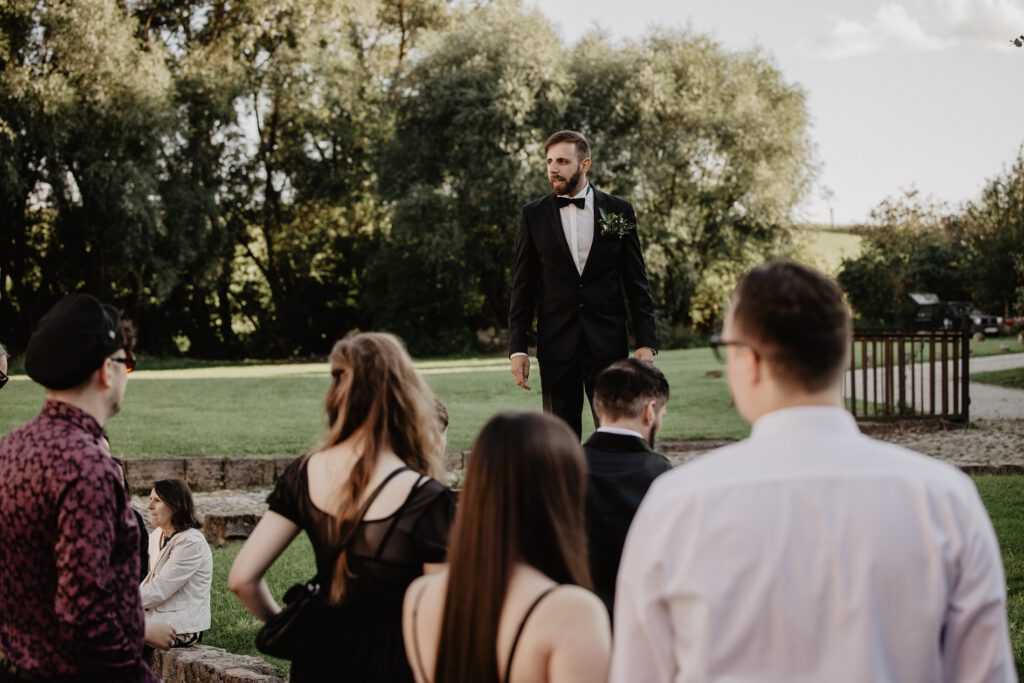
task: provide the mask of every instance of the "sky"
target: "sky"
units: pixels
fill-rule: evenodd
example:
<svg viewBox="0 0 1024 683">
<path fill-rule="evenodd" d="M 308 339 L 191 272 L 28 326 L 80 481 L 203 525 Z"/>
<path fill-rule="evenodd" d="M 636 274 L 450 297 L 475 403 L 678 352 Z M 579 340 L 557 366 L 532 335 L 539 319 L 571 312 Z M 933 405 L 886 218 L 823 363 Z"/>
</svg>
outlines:
<svg viewBox="0 0 1024 683">
<path fill-rule="evenodd" d="M 914 187 L 928 198 L 954 207 L 978 197 L 985 183 L 1011 166 L 1024 142 L 1024 48 L 1013 47 L 1009 40 L 1024 33 L 1024 0 L 902 0 L 894 3 L 863 0 L 530 0 L 526 2 L 550 18 L 569 46 L 595 26 L 621 41 L 639 37 L 655 27 L 678 27 L 709 35 L 730 51 L 759 46 L 770 54 L 786 80 L 804 88 L 820 170 L 817 184 L 798 211 L 797 220 L 844 225 L 864 222 L 879 202 Z"/>
</svg>

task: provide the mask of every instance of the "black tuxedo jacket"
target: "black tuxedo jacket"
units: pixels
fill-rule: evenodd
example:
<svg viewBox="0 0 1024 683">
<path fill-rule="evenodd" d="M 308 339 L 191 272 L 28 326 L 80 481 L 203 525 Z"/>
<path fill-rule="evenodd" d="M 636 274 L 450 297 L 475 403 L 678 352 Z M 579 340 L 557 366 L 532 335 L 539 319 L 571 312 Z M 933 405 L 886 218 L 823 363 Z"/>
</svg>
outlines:
<svg viewBox="0 0 1024 683">
<path fill-rule="evenodd" d="M 592 578 L 595 591 L 612 613 L 616 578 L 628 529 L 642 500 L 656 477 L 672 468 L 665 457 L 649 449 L 645 441 L 637 437 L 596 431 L 583 446 L 588 463 L 588 480 L 586 496 L 586 521 Z"/>
<path fill-rule="evenodd" d="M 636 229 L 622 237 L 601 235 L 600 215 L 602 210 L 607 214 L 621 214 L 635 226 L 636 218 L 632 205 L 628 201 L 593 189 L 595 200 L 593 243 L 582 276 L 577 270 L 566 240 L 554 194 L 550 194 L 524 206 L 518 230 L 509 319 L 510 337 L 509 354 L 527 351 L 527 333 L 537 312 L 537 357 L 541 360 L 568 360 L 577 354 L 581 338 L 585 339 L 591 353 L 596 359 L 611 360 L 628 357 L 626 302 L 633 320 L 636 346 L 657 349 L 654 304 Z"/>
</svg>

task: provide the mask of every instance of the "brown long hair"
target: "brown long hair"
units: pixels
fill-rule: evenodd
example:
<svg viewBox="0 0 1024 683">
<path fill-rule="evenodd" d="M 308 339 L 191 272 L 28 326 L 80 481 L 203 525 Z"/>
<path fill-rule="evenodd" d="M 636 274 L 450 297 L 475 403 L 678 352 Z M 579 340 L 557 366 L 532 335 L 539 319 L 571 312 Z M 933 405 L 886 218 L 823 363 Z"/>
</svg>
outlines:
<svg viewBox="0 0 1024 683">
<path fill-rule="evenodd" d="M 153 489 L 160 500 L 168 506 L 172 512 L 171 523 L 176 533 L 191 528 L 200 529 L 203 525 L 196 512 L 191 490 L 185 481 L 178 479 L 162 479 L 154 482 Z"/>
<path fill-rule="evenodd" d="M 433 395 L 413 366 L 411 359 L 399 338 L 385 333 L 358 333 L 337 341 L 329 357 L 332 379 L 325 401 L 328 424 L 327 436 L 317 450 L 322 450 L 347 440 L 360 428 L 364 428 L 359 455 L 343 488 L 335 515 L 335 526 L 332 531 L 333 540 L 340 543 L 346 532 L 356 523 L 361 503 L 382 450 L 389 448 L 414 471 L 433 476 L 439 472 L 441 456 L 438 449 L 440 431 Z M 336 604 L 344 598 L 347 575 L 347 555 L 342 551 L 335 566 L 330 591 L 330 602 Z"/>
<path fill-rule="evenodd" d="M 449 574 L 434 683 L 499 683 L 496 647 L 499 621 L 514 564 L 523 561 L 556 581 L 591 588 L 584 522 L 586 463 L 578 438 L 563 421 L 540 413 L 509 412 L 493 417 L 479 434 L 471 450 L 448 555 Z"/>
</svg>

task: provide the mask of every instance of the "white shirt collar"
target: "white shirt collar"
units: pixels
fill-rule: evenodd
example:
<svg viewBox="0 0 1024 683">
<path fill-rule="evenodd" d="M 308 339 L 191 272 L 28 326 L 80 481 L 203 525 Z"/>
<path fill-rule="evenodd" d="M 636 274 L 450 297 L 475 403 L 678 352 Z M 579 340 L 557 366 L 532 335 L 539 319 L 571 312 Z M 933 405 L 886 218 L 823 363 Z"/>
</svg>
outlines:
<svg viewBox="0 0 1024 683">
<path fill-rule="evenodd" d="M 584 187 L 577 193 L 570 198 L 573 199 L 581 197 L 586 197 L 589 204 L 591 189 L 588 181 Z M 569 197 L 565 194 L 556 196 L 563 197 Z"/>
<path fill-rule="evenodd" d="M 832 435 L 847 435 L 860 432 L 852 415 L 844 409 L 826 406 L 798 406 L 773 411 L 763 415 L 753 424 L 750 439 L 769 438 L 797 434 L 818 433 Z"/>
<path fill-rule="evenodd" d="M 629 436 L 635 436 L 646 442 L 646 440 L 644 436 L 638 432 L 629 429 L 613 427 L 599 427 L 594 431 Z"/>
</svg>

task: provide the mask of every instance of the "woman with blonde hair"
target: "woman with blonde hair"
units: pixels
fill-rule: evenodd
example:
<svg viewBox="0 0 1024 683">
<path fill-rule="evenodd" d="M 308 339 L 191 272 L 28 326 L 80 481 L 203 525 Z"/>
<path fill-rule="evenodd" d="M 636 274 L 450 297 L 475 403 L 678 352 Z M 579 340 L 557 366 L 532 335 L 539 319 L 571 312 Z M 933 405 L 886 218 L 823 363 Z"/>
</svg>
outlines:
<svg viewBox="0 0 1024 683">
<path fill-rule="evenodd" d="M 575 434 L 562 420 L 539 413 L 504 413 L 493 418 L 478 435 L 469 457 L 446 570 L 416 580 L 406 593 L 403 623 L 406 651 L 418 683 L 587 683 L 606 680 L 611 637 L 608 614 L 599 598 L 591 593 L 584 521 L 586 467 L 583 451 Z"/>
<path fill-rule="evenodd" d="M 452 491 L 431 477 L 440 470 L 440 429 L 432 394 L 414 368 L 401 342 L 390 334 L 362 333 L 338 341 L 329 357 L 332 380 L 325 400 L 329 434 L 319 448 L 295 461 L 282 474 L 268 500 L 269 508 L 236 558 L 229 577 L 229 587 L 262 622 L 280 612 L 263 579 L 267 569 L 301 531 L 306 531 L 314 547 L 320 588 L 299 619 L 287 627 L 292 683 L 333 680 L 374 681 L 412 681 L 401 638 L 401 605 L 406 588 L 416 578 L 445 560 L 448 532 L 454 512 Z"/>
</svg>

